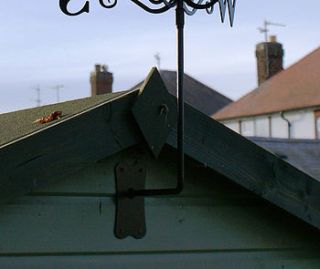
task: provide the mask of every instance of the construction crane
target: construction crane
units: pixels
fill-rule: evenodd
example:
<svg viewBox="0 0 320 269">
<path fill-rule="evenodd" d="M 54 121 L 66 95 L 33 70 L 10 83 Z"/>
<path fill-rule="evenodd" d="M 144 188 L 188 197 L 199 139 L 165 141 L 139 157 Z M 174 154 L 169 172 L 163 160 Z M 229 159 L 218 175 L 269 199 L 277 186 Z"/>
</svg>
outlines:
<svg viewBox="0 0 320 269">
<path fill-rule="evenodd" d="M 259 33 L 263 33 L 265 36 L 265 42 L 268 42 L 268 34 L 270 30 L 269 27 L 270 26 L 286 27 L 286 25 L 278 23 L 271 22 L 266 20 L 264 20 L 264 26 L 262 27 L 256 28 L 261 32 Z"/>
</svg>

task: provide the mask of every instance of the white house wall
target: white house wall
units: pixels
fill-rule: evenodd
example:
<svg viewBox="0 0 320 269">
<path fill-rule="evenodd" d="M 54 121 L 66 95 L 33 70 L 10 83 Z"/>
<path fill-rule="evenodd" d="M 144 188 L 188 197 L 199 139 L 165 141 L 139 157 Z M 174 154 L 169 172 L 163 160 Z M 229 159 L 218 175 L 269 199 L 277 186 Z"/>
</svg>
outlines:
<svg viewBox="0 0 320 269">
<path fill-rule="evenodd" d="M 298 138 L 315 139 L 315 123 L 314 112 L 309 110 L 310 111 L 306 110 L 303 111 L 286 113 L 288 114 L 286 116 L 292 124 L 292 130 L 291 130 L 293 139 L 294 138 Z"/>
<path fill-rule="evenodd" d="M 255 136 L 255 121 L 252 119 L 246 119 L 241 121 L 241 134 L 245 136 Z"/>
<path fill-rule="evenodd" d="M 238 133 L 240 133 L 239 126 L 239 122 L 237 121 L 232 121 L 228 122 L 224 122 L 225 126 L 226 126 L 232 130 Z"/>
<path fill-rule="evenodd" d="M 255 117 L 240 118 L 226 121 L 223 122 L 226 126 L 235 131 L 245 136 L 267 137 L 278 138 L 289 138 L 289 133 L 288 120 L 291 124 L 290 131 L 290 138 L 303 139 L 316 139 L 315 125 L 315 121 L 314 110 L 308 109 L 304 110 L 299 110 L 282 113 L 284 114 L 277 113 Z"/>
<path fill-rule="evenodd" d="M 288 125 L 288 123 L 278 114 L 271 116 L 271 137 L 278 138 L 289 138 Z"/>
<path fill-rule="evenodd" d="M 270 126 L 269 122 L 270 122 L 268 117 L 258 117 L 256 118 L 255 119 L 255 134 L 253 135 L 260 137 L 269 137 L 270 135 Z"/>
</svg>

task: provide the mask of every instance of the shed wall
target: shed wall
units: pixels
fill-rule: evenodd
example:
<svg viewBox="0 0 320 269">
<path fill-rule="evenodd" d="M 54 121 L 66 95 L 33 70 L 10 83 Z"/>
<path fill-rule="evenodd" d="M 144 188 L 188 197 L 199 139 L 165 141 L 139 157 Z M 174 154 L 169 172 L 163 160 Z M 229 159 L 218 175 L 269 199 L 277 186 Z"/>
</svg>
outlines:
<svg viewBox="0 0 320 269">
<path fill-rule="evenodd" d="M 319 233 L 288 214 L 274 207 L 191 159 L 187 160 L 186 187 L 180 196 L 145 198 L 147 234 L 142 240 L 128 238 L 121 240 L 115 238 L 113 234 L 115 214 L 114 195 L 114 166 L 129 156 L 127 151 L 97 163 L 87 166 L 79 172 L 67 178 L 62 178 L 56 184 L 37 190 L 0 208 L 0 268 L 71 268 L 177 268 L 223 268 L 227 269 L 320 268 Z M 147 169 L 147 188 L 174 186 L 176 178 L 175 155 L 168 147 L 162 154 L 159 160 L 154 160 L 148 157 L 142 160 Z"/>
</svg>

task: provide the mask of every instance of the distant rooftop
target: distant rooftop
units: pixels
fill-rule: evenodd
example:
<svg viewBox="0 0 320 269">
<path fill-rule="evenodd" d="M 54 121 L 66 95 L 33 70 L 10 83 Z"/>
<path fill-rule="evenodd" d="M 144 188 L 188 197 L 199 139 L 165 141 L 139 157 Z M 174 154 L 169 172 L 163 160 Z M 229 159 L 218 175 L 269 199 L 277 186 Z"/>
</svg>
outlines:
<svg viewBox="0 0 320 269">
<path fill-rule="evenodd" d="M 217 113 L 212 115 L 216 120 L 223 120 L 242 117 L 260 115 L 278 112 L 305 108 L 319 106 L 320 104 L 320 47 L 287 69 L 279 73 L 270 79 L 261 84 L 259 87 L 221 110 Z"/>
<path fill-rule="evenodd" d="M 320 180 L 320 143 L 318 140 L 296 139 L 284 139 L 268 138 L 264 138 L 250 137 L 249 140 L 268 150 L 272 152 L 281 158 L 315 178 Z"/>
<path fill-rule="evenodd" d="M 218 92 L 192 77 L 187 74 L 184 74 L 184 84 L 185 102 L 192 106 L 203 113 L 210 116 L 232 102 L 231 99 Z M 176 72 L 168 70 L 161 70 L 160 72 L 162 79 L 163 79 L 168 90 L 172 95 L 176 96 Z M 141 82 L 137 85 L 139 85 L 143 82 Z"/>
</svg>

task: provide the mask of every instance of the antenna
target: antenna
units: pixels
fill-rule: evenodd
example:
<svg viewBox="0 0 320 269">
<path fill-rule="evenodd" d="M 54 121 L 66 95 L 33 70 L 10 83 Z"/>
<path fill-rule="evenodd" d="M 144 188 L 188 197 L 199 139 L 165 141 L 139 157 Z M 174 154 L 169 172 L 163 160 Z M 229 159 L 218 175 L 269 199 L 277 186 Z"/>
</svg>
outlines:
<svg viewBox="0 0 320 269">
<path fill-rule="evenodd" d="M 286 27 L 286 25 L 278 23 L 271 22 L 266 20 L 264 20 L 264 26 L 262 27 L 256 28 L 261 32 L 259 33 L 264 33 L 265 37 L 265 42 L 268 42 L 268 34 L 270 30 L 269 27 L 270 26 Z"/>
<path fill-rule="evenodd" d="M 51 89 L 56 90 L 56 95 L 57 103 L 61 102 L 60 101 L 60 89 L 64 88 L 64 85 L 60 84 L 58 85 L 57 85 L 53 87 L 51 87 Z"/>
<path fill-rule="evenodd" d="M 37 85 L 34 89 L 36 92 L 36 96 L 37 96 L 35 100 L 34 101 L 36 102 L 36 106 L 39 107 L 41 106 L 41 92 L 40 85 Z"/>
<path fill-rule="evenodd" d="M 158 51 L 154 56 L 155 59 L 157 63 L 158 70 L 160 70 L 161 63 L 161 59 L 160 54 Z"/>
</svg>

